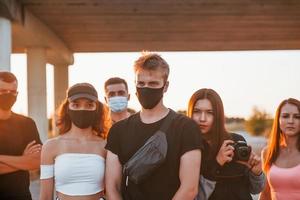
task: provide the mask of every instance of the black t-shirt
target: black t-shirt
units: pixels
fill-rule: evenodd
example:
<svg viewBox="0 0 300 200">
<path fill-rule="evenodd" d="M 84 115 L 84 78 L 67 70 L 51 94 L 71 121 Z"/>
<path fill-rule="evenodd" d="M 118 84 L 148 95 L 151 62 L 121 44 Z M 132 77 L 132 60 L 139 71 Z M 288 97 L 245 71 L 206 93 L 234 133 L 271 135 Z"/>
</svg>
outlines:
<svg viewBox="0 0 300 200">
<path fill-rule="evenodd" d="M 27 117 L 13 113 L 8 120 L 0 120 L 0 155 L 7 155 L 18 156 L 22 155 L 24 150 L 28 143 L 34 140 L 41 144 L 37 128 L 33 120 Z M 27 171 L 20 170 L 10 173 L 4 174 L 0 174 L 0 199 L 3 200 L 9 199 L 12 200 L 31 200 L 31 197 L 29 189 L 30 182 L 29 177 L 29 172 Z"/>
<path fill-rule="evenodd" d="M 179 173 L 180 157 L 186 152 L 197 149 L 202 149 L 202 141 L 200 132 L 195 122 L 192 120 L 177 113 L 166 133 L 168 145 L 168 149 L 165 162 L 144 182 L 137 186 L 132 183 L 129 183 L 125 190 L 125 184 L 122 184 L 123 197 L 129 193 L 130 193 L 130 198 L 135 200 L 140 199 L 146 200 L 148 199 L 165 200 L 172 199 L 180 185 Z M 113 125 L 109 132 L 106 148 L 118 156 L 121 164 L 124 165 L 139 148 L 144 145 L 148 138 L 149 138 L 161 127 L 164 118 L 154 123 L 146 124 L 141 121 L 139 112 L 124 120 L 118 122 Z"/>
</svg>

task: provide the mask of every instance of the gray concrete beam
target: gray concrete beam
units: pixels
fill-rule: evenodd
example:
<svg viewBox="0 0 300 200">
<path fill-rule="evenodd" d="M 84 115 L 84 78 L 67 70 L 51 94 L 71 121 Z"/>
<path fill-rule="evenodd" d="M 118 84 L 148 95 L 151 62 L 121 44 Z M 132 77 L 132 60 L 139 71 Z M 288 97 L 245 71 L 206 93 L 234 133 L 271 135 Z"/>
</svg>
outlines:
<svg viewBox="0 0 300 200">
<path fill-rule="evenodd" d="M 42 21 L 36 17 L 29 11 L 25 9 L 24 18 L 24 24 L 17 23 L 13 23 L 12 29 L 13 31 L 13 52 L 22 52 L 26 51 L 26 48 L 33 46 L 42 46 L 47 48 L 46 55 L 47 62 L 53 65 L 57 63 L 63 63 L 67 65 L 72 65 L 74 61 L 73 54 L 68 48 L 64 42 L 46 25 Z"/>
<path fill-rule="evenodd" d="M 27 48 L 33 46 L 42 46 L 47 48 L 46 55 L 47 62 L 54 65 L 56 62 L 63 63 L 70 65 L 74 62 L 73 52 L 71 52 L 63 40 L 52 30 L 38 18 L 34 15 L 27 9 L 24 9 L 20 3 L 20 1 L 14 0 L 0 0 L 0 16 L 11 20 L 12 24 L 12 36 L 13 40 L 12 47 L 12 53 L 25 53 Z"/>
</svg>

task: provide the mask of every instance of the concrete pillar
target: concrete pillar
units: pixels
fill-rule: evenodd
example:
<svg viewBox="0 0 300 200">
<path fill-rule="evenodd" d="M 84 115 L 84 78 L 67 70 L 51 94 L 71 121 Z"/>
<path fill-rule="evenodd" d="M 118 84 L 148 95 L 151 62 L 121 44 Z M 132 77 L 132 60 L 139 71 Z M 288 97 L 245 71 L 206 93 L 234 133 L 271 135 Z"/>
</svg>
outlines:
<svg viewBox="0 0 300 200">
<path fill-rule="evenodd" d="M 12 41 L 11 24 L 10 20 L 2 17 L 0 17 L 0 70 L 10 71 L 10 65 L 11 67 L 10 59 L 12 48 Z"/>
<path fill-rule="evenodd" d="M 56 64 L 54 67 L 54 102 L 55 110 L 57 110 L 59 106 L 66 97 L 66 91 L 68 88 L 68 65 L 64 64 Z M 53 126 L 52 132 L 52 136 L 54 136 L 58 134 L 58 130 L 55 123 L 56 119 L 56 111 L 53 117 L 52 128 Z"/>
<path fill-rule="evenodd" d="M 32 47 L 27 49 L 27 71 L 28 93 L 28 115 L 34 119 L 37 125 L 39 132 L 41 140 L 44 141 L 48 138 L 48 124 L 47 113 L 46 82 L 46 48 L 42 47 Z"/>
<path fill-rule="evenodd" d="M 55 108 L 56 110 L 61 103 L 64 98 L 65 100 L 66 95 L 66 91 L 68 88 L 68 66 L 63 64 L 59 64 L 61 65 L 55 65 L 54 68 L 54 98 Z"/>
</svg>

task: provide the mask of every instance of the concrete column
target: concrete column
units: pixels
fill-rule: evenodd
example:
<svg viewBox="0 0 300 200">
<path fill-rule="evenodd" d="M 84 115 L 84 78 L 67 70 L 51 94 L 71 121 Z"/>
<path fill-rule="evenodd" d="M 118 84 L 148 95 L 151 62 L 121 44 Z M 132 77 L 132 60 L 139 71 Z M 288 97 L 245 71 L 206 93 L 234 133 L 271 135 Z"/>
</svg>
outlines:
<svg viewBox="0 0 300 200">
<path fill-rule="evenodd" d="M 58 108 L 62 102 L 66 97 L 66 91 L 68 88 L 68 65 L 64 64 L 56 64 L 54 67 L 54 102 L 55 110 L 57 111 Z M 58 134 L 58 130 L 55 123 L 56 119 L 56 111 L 53 117 L 52 128 L 53 126 L 52 132 L 52 136 L 54 136 Z"/>
<path fill-rule="evenodd" d="M 48 138 L 48 124 L 47 113 L 46 82 L 46 48 L 42 47 L 32 47 L 27 49 L 27 71 L 28 93 L 28 112 L 29 116 L 33 118 L 37 125 L 39 132 L 41 140 L 44 141 Z"/>
<path fill-rule="evenodd" d="M 66 95 L 66 91 L 68 88 L 68 66 L 63 64 L 59 64 L 61 65 L 55 65 L 54 68 L 54 98 L 55 108 L 56 110 L 61 103 L 64 98 L 65 100 Z"/>
<path fill-rule="evenodd" d="M 10 59 L 12 48 L 12 39 L 11 28 L 11 24 L 10 20 L 6 19 L 7 18 L 0 17 L 0 70 L 10 71 L 10 65 L 11 67 Z"/>
</svg>

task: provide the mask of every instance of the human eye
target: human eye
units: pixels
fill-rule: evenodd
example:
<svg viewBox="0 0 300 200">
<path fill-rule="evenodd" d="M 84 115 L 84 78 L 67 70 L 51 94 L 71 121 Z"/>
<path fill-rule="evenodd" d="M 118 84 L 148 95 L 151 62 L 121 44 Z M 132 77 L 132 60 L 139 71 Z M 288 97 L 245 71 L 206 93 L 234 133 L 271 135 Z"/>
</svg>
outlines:
<svg viewBox="0 0 300 200">
<path fill-rule="evenodd" d="M 75 102 L 71 102 L 70 105 L 70 107 L 75 109 L 78 108 L 79 108 L 79 104 Z"/>
<path fill-rule="evenodd" d="M 300 114 L 296 114 L 295 117 L 296 119 L 300 119 Z"/>
<path fill-rule="evenodd" d="M 145 83 L 140 81 L 139 80 L 136 84 L 137 87 L 144 87 Z"/>
<path fill-rule="evenodd" d="M 208 110 L 207 113 L 211 115 L 215 115 L 214 114 L 212 110 Z"/>
<path fill-rule="evenodd" d="M 196 114 L 201 112 L 199 109 L 195 108 L 193 109 L 193 113 L 195 113 Z"/>
<path fill-rule="evenodd" d="M 289 118 L 289 114 L 285 113 L 284 113 L 280 116 L 285 119 L 288 118 Z"/>
<path fill-rule="evenodd" d="M 125 91 L 118 91 L 118 96 L 125 96 Z"/>
<path fill-rule="evenodd" d="M 112 97 L 116 96 L 115 93 L 116 92 L 109 92 L 108 95 L 108 97 Z"/>
<path fill-rule="evenodd" d="M 94 102 L 88 102 L 86 105 L 86 106 L 88 109 L 92 109 L 96 106 Z"/>
<path fill-rule="evenodd" d="M 153 88 L 156 88 L 160 85 L 159 82 L 155 81 L 151 81 L 153 82 L 149 82 L 149 86 Z"/>
</svg>

